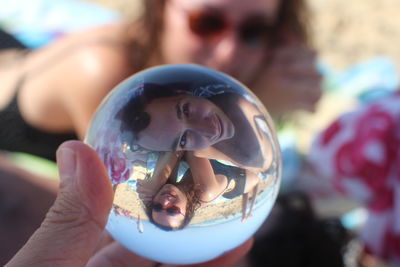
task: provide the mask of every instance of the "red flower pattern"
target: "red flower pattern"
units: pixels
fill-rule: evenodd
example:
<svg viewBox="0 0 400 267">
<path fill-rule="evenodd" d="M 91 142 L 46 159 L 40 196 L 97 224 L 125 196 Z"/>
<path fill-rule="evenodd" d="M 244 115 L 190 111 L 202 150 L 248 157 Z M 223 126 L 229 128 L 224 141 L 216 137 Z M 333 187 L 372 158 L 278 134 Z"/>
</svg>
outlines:
<svg viewBox="0 0 400 267">
<path fill-rule="evenodd" d="M 98 154 L 102 160 L 105 166 L 108 171 L 109 177 L 113 184 L 117 184 L 122 183 L 128 180 L 131 174 L 131 169 L 126 158 L 124 153 L 122 153 L 122 143 L 121 145 L 118 136 L 112 131 L 105 131 L 98 134 L 99 138 L 96 140 L 100 140 L 96 145 L 95 149 Z"/>
<path fill-rule="evenodd" d="M 395 225 L 400 224 L 400 115 L 400 94 L 399 92 L 388 98 L 371 104 L 360 109 L 342 116 L 316 138 L 310 156 L 311 161 L 324 176 L 329 176 L 334 186 L 341 191 L 355 197 L 364 196 L 363 203 L 370 212 L 367 224 L 377 222 L 376 218 L 390 214 L 389 223 L 374 224 L 376 233 L 382 233 L 377 236 L 364 232 L 363 235 L 367 250 L 380 257 L 391 260 L 395 259 L 400 263 L 400 227 Z M 378 248 L 375 244 L 381 244 Z"/>
</svg>

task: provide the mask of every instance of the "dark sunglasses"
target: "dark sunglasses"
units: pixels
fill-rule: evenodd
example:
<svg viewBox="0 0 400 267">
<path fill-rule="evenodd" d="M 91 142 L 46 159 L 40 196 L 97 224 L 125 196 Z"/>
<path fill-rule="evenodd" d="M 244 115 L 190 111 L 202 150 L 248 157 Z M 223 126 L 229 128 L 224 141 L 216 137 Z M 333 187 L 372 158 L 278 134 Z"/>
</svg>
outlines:
<svg viewBox="0 0 400 267">
<path fill-rule="evenodd" d="M 180 214 L 184 215 L 181 212 L 180 208 L 179 208 L 175 206 L 169 207 L 165 209 L 163 207 L 160 203 L 154 203 L 152 207 L 153 209 L 153 211 L 160 212 L 163 210 L 165 210 L 166 211 L 168 215 L 173 215 Z"/>
<path fill-rule="evenodd" d="M 204 38 L 213 38 L 222 35 L 225 31 L 234 26 L 229 21 L 222 11 L 218 10 L 211 9 L 207 10 L 191 11 L 186 11 L 189 22 L 189 26 L 192 32 Z M 253 15 L 243 20 L 236 28 L 238 35 L 240 41 L 249 46 L 253 46 L 266 45 L 272 33 L 272 26 L 268 24 L 268 23 L 263 15 Z"/>
</svg>

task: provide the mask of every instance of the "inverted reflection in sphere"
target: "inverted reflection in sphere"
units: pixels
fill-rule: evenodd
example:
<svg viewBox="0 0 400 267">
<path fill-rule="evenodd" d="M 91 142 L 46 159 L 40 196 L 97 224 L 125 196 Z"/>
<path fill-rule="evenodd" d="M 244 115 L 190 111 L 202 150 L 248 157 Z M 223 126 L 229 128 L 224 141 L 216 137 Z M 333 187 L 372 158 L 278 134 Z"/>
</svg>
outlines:
<svg viewBox="0 0 400 267">
<path fill-rule="evenodd" d="M 96 150 L 105 165 L 114 186 L 115 195 L 113 207 L 106 228 L 114 238 L 133 252 L 159 262 L 182 264 L 195 263 L 210 260 L 241 244 L 255 232 L 267 216 L 276 198 L 279 186 L 281 162 L 279 148 L 271 121 L 265 109 L 257 98 L 243 85 L 225 74 L 203 67 L 192 65 L 169 65 L 146 70 L 127 79 L 113 90 L 100 106 L 93 119 L 85 141 Z"/>
</svg>

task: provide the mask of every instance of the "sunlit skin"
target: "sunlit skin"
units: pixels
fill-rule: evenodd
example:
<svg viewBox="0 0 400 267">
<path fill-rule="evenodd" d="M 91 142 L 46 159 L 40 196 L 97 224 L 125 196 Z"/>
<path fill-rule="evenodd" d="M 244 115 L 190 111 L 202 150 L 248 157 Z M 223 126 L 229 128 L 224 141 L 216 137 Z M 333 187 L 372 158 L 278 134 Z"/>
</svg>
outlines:
<svg viewBox="0 0 400 267">
<path fill-rule="evenodd" d="M 180 63 L 196 63 L 222 71 L 231 75 L 245 83 L 249 83 L 262 65 L 266 55 L 266 48 L 265 44 L 253 45 L 249 45 L 242 42 L 239 38 L 237 29 L 240 24 L 247 19 L 256 16 L 262 16 L 266 22 L 272 22 L 275 18 L 280 2 L 279 0 L 252 0 L 250 5 L 249 1 L 238 0 L 167 0 L 166 4 L 163 27 L 164 29 L 161 41 L 161 52 L 163 56 L 163 60 L 171 64 Z M 210 39 L 199 36 L 192 32 L 188 23 L 187 13 L 193 11 L 206 10 L 213 9 L 222 10 L 225 15 L 230 26 L 221 35 Z"/>
<path fill-rule="evenodd" d="M 178 228 L 182 223 L 185 217 L 184 216 L 186 211 L 187 199 L 184 193 L 175 186 L 170 184 L 165 184 L 153 198 L 153 203 L 158 203 L 162 205 L 163 209 L 164 210 L 158 211 L 153 210 L 152 213 L 153 220 L 158 224 L 174 228 Z M 165 209 L 174 206 L 180 209 L 180 213 L 172 215 L 167 213 Z"/>
<path fill-rule="evenodd" d="M 150 116 L 150 124 L 138 134 L 138 144 L 147 149 L 159 151 L 199 150 L 207 147 L 219 142 L 233 137 L 235 131 L 234 126 L 231 121 L 222 110 L 210 101 L 203 98 L 185 95 L 176 96 L 156 99 L 146 106 L 145 110 Z M 163 117 L 158 115 L 163 113 Z"/>
</svg>

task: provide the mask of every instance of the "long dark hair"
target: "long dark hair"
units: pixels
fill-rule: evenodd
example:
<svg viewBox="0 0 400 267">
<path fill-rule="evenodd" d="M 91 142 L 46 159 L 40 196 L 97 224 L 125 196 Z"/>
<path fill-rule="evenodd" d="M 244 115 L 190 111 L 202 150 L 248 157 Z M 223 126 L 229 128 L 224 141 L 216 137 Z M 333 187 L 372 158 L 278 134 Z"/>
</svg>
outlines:
<svg viewBox="0 0 400 267">
<path fill-rule="evenodd" d="M 163 230 L 168 231 L 180 230 L 186 227 L 191 221 L 195 214 L 195 211 L 200 207 L 201 203 L 198 197 L 198 190 L 191 177 L 186 177 L 186 174 L 182 179 L 183 182 L 179 183 L 175 183 L 171 178 L 169 179 L 170 183 L 178 187 L 185 195 L 187 199 L 186 211 L 184 219 L 181 224 L 177 227 L 166 226 L 159 224 L 154 220 L 152 215 L 153 207 L 153 202 L 144 203 L 145 205 L 145 211 L 148 217 L 150 222 L 151 222 L 159 228 Z"/>
</svg>

